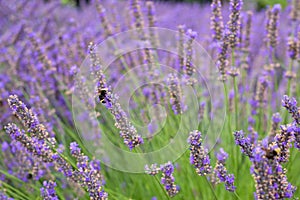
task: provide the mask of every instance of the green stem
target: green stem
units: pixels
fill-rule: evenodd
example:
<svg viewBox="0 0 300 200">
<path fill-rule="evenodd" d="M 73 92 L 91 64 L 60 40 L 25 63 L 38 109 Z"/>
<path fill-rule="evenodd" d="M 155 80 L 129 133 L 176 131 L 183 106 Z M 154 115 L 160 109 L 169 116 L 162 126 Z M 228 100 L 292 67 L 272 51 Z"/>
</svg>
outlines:
<svg viewBox="0 0 300 200">
<path fill-rule="evenodd" d="M 241 199 L 237 193 L 236 194 L 236 190 L 234 193 L 237 199 L 240 200 L 241 200 Z"/>
<path fill-rule="evenodd" d="M 211 190 L 213 194 L 215 199 L 217 200 L 218 199 L 213 187 L 211 183 L 211 182 L 208 181 L 207 177 L 204 177 Z"/>
<path fill-rule="evenodd" d="M 24 199 L 28 199 L 29 200 L 29 198 L 27 194 L 24 194 L 18 190 L 6 183 L 2 181 L 1 180 L 1 185 L 10 190 L 14 192 L 14 195 L 17 195 L 23 198 Z"/>
<path fill-rule="evenodd" d="M 291 79 L 292 81 L 291 77 L 288 81 L 287 90 L 287 95 L 290 96 L 291 94 L 291 88 L 290 90 L 291 84 Z M 289 66 L 289 72 L 292 72 L 293 68 L 294 60 L 291 60 Z"/>
<path fill-rule="evenodd" d="M 231 114 L 229 108 L 229 102 L 228 89 L 226 84 L 225 82 L 223 83 L 224 89 L 224 95 L 225 103 L 226 117 L 228 117 L 228 129 L 230 133 L 231 131 Z"/>
<path fill-rule="evenodd" d="M 236 79 L 236 76 L 233 77 L 234 93 L 234 98 L 235 114 L 235 128 L 237 131 L 239 127 L 238 126 L 238 98 L 239 100 L 238 95 L 238 87 Z M 232 55 L 231 54 L 232 65 L 233 67 L 237 67 L 234 65 L 236 65 L 235 60 L 235 49 L 233 48 L 231 53 Z"/>
<path fill-rule="evenodd" d="M 170 199 L 170 198 L 167 193 L 165 189 L 162 185 L 156 175 L 155 177 L 154 175 L 155 179 L 161 188 L 162 188 L 163 192 L 168 200 Z"/>
<path fill-rule="evenodd" d="M 291 94 L 291 84 L 292 78 L 290 78 L 288 79 L 287 88 L 287 94 L 290 98 Z M 289 72 L 292 72 L 293 68 L 294 60 L 290 60 L 289 65 Z M 286 109 L 284 116 L 284 122 L 287 123 L 288 115 L 289 114 L 287 110 Z"/>
<path fill-rule="evenodd" d="M 234 99 L 235 104 L 234 102 L 235 106 L 235 119 L 236 127 L 235 125 L 236 130 L 239 130 L 238 114 L 238 100 L 239 102 L 238 98 L 239 100 L 238 95 L 238 87 L 236 79 L 236 77 L 233 77 L 234 91 L 234 97 L 235 101 Z"/>
</svg>

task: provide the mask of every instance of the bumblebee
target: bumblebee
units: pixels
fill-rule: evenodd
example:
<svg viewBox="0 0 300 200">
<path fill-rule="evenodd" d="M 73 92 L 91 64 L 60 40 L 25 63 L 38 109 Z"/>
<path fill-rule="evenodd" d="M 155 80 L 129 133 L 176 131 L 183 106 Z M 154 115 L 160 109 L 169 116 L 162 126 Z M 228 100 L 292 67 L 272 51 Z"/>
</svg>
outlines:
<svg viewBox="0 0 300 200">
<path fill-rule="evenodd" d="M 100 102 L 104 104 L 108 102 L 110 102 L 108 98 L 106 98 L 106 96 L 108 92 L 108 88 L 101 88 L 99 92 L 100 94 L 99 93 L 99 98 Z"/>
<path fill-rule="evenodd" d="M 28 180 L 29 178 L 29 180 L 33 178 L 33 175 L 30 173 L 28 173 L 26 177 Z"/>
<path fill-rule="evenodd" d="M 274 157 L 279 156 L 281 151 L 280 148 L 271 149 L 269 148 L 263 148 L 263 149 L 266 153 L 266 158 L 271 159 L 269 160 L 276 158 Z"/>
</svg>

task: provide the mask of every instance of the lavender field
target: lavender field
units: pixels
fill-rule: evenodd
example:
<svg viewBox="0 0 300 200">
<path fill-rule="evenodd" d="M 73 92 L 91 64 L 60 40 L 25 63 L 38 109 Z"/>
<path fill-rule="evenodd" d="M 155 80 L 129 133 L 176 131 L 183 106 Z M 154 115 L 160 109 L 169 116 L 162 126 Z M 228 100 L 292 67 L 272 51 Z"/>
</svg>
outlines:
<svg viewBox="0 0 300 200">
<path fill-rule="evenodd" d="M 267 6 L 264 10 L 257 11 L 252 1 L 233 0 L 222 4 L 220 0 L 212 0 L 211 4 L 174 3 L 145 1 L 94 0 L 79 7 L 59 1 L 21 0 L 3 1 L 0 4 L 0 142 L 1 149 L 0 164 L 0 200 L 59 200 L 88 199 L 95 200 L 110 199 L 125 200 L 129 199 L 144 200 L 176 199 L 193 200 L 228 199 L 247 200 L 298 199 L 300 195 L 300 88 L 299 84 L 300 70 L 300 0 L 289 0 L 286 7 L 279 4 Z"/>
</svg>

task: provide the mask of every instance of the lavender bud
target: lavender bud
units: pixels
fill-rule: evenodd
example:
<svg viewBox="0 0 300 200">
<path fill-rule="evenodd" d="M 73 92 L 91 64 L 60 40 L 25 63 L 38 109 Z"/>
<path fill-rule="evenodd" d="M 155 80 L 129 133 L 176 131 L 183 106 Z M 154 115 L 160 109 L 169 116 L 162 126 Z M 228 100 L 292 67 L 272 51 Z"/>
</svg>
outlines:
<svg viewBox="0 0 300 200">
<path fill-rule="evenodd" d="M 279 162 L 287 162 L 289 158 L 290 154 L 290 152 L 289 151 L 292 145 L 291 143 L 294 141 L 293 130 L 293 126 L 291 125 L 281 125 L 280 128 L 281 129 L 279 133 L 277 133 L 274 139 L 275 142 L 277 146 L 280 150 L 279 155 Z"/>
<path fill-rule="evenodd" d="M 140 39 L 142 40 L 146 40 L 146 35 L 143 29 L 144 27 L 144 22 L 143 15 L 141 11 L 140 1 L 138 0 L 130 0 L 130 3 L 133 17 L 134 27 L 135 28 L 136 28 L 139 34 Z"/>
<path fill-rule="evenodd" d="M 185 32 L 185 27 L 184 25 L 180 25 L 176 28 L 178 28 L 178 41 L 177 45 L 178 59 L 178 72 L 182 72 L 184 71 L 185 63 L 184 59 L 185 55 L 185 50 L 184 52 L 185 46 L 185 42 L 184 38 Z"/>
<path fill-rule="evenodd" d="M 300 149 L 300 127 L 295 125 L 294 126 L 293 128 L 295 140 L 295 146 L 299 151 Z"/>
<path fill-rule="evenodd" d="M 268 47 L 272 47 L 274 50 L 278 43 L 278 35 L 279 19 L 279 15 L 281 10 L 281 6 L 279 4 L 275 4 L 272 10 L 268 11 L 267 16 L 268 18 L 266 26 L 267 34 L 267 39 L 266 37 L 267 45 Z"/>
<path fill-rule="evenodd" d="M 101 167 L 100 168 L 100 163 L 98 160 L 94 160 L 90 162 L 88 157 L 82 153 L 81 154 L 81 150 L 76 142 L 71 142 L 70 147 L 71 154 L 75 159 L 76 157 L 78 170 L 79 171 L 78 175 L 80 178 L 80 182 L 82 186 L 86 186 L 88 189 L 89 194 L 91 200 L 96 200 L 100 199 L 103 200 L 108 198 L 108 194 L 103 190 L 103 185 L 104 181 L 103 176 L 100 171 Z"/>
<path fill-rule="evenodd" d="M 273 114 L 272 118 L 272 122 L 271 129 L 269 135 L 269 142 L 273 141 L 274 138 L 276 134 L 276 132 L 278 128 L 279 124 L 281 121 L 282 120 L 280 114 L 278 113 L 274 113 L 276 114 Z"/>
<path fill-rule="evenodd" d="M 148 19 L 149 27 L 156 27 L 156 21 L 155 10 L 154 3 L 152 1 L 148 1 L 146 2 L 147 10 L 147 15 Z M 157 48 L 159 46 L 159 42 L 157 32 L 156 32 L 152 29 L 150 29 L 149 32 L 150 40 L 153 47 Z"/>
<path fill-rule="evenodd" d="M 162 175 L 161 182 L 164 186 L 165 189 L 170 197 L 172 197 L 176 195 L 179 191 L 179 187 L 174 184 L 175 178 L 173 177 L 174 167 L 171 162 L 169 162 L 161 166 L 160 169 L 162 171 Z"/>
<path fill-rule="evenodd" d="M 120 103 L 118 101 L 118 96 L 112 93 L 108 90 L 106 93 L 105 98 L 105 103 L 104 103 L 106 107 L 111 113 L 114 117 L 115 123 L 116 121 L 115 125 L 120 131 L 120 137 L 122 137 L 124 141 L 124 145 L 125 143 L 129 148 L 131 151 L 134 147 L 138 146 L 143 143 L 143 139 L 139 134 L 138 136 L 137 131 L 136 129 L 127 118 L 127 114 L 125 112 L 121 107 Z"/>
<path fill-rule="evenodd" d="M 267 76 L 263 76 L 261 77 L 260 77 L 258 82 L 258 86 L 255 99 L 257 101 L 262 108 L 263 106 L 264 105 L 266 96 L 267 88 L 269 85 L 269 81 Z"/>
<path fill-rule="evenodd" d="M 219 52 L 216 64 L 218 68 L 220 75 L 219 80 L 223 82 L 225 82 L 227 79 L 227 68 L 229 63 L 228 58 L 229 46 L 228 37 L 228 36 L 225 32 L 225 35 L 220 46 Z"/>
<path fill-rule="evenodd" d="M 97 10 L 99 14 L 100 19 L 103 29 L 104 29 L 105 37 L 109 37 L 109 36 L 113 35 L 112 27 L 106 15 L 106 9 L 102 6 L 104 5 L 100 4 L 100 0 L 98 0 L 96 6 Z"/>
<path fill-rule="evenodd" d="M 250 37 L 252 25 L 252 19 L 253 13 L 250 11 L 247 12 L 247 16 L 246 25 L 245 32 L 244 47 L 245 51 L 249 51 L 250 43 Z"/>
<path fill-rule="evenodd" d="M 220 152 L 217 153 L 217 160 L 216 165 L 214 169 L 214 172 L 219 180 L 221 182 L 225 183 L 225 187 L 227 191 L 233 192 L 237 189 L 236 188 L 234 185 L 234 175 L 232 174 L 228 174 L 228 172 L 225 166 L 225 163 L 228 157 L 228 155 L 221 147 Z"/>
<path fill-rule="evenodd" d="M 298 56 L 299 52 L 297 40 L 291 37 L 288 40 L 288 45 L 287 43 L 288 49 L 288 53 L 289 57 L 293 60 L 296 60 Z"/>
<path fill-rule="evenodd" d="M 208 155 L 207 149 L 205 149 L 202 145 L 202 143 L 201 132 L 200 132 L 196 130 L 191 132 L 188 138 L 188 142 L 190 145 L 190 162 L 195 168 L 198 175 L 203 176 L 204 176 L 211 173 L 212 169 L 211 165 L 210 164 L 210 159 Z"/>
<path fill-rule="evenodd" d="M 199 108 L 198 117 L 200 121 L 202 121 L 204 117 L 205 113 L 206 102 L 205 104 L 205 102 L 201 102 Z"/>
<path fill-rule="evenodd" d="M 296 99 L 292 97 L 293 98 L 290 98 L 286 95 L 285 94 L 282 100 L 282 106 L 285 107 L 292 116 L 297 124 L 300 125 L 300 108 L 297 107 L 297 103 Z"/>
<path fill-rule="evenodd" d="M 231 0 L 230 3 L 230 18 L 228 23 L 227 24 L 229 33 L 228 37 L 229 41 L 229 44 L 231 48 L 235 48 L 237 46 L 238 42 L 240 26 L 241 26 L 240 18 L 240 14 L 242 7 L 243 3 L 242 0 Z"/>
<path fill-rule="evenodd" d="M 182 91 L 181 89 L 179 80 L 176 74 L 170 74 L 168 77 L 167 82 L 169 91 L 170 99 L 170 104 L 172 105 L 172 109 L 176 115 L 178 114 L 182 114 L 184 110 L 184 106 L 182 100 Z"/>
<path fill-rule="evenodd" d="M 222 40 L 223 34 L 224 25 L 223 24 L 222 12 L 221 7 L 222 9 L 221 1 L 219 0 L 213 0 L 211 4 L 211 16 L 210 20 L 211 20 L 210 24 L 212 35 L 212 37 L 213 41 L 218 42 Z"/>
<path fill-rule="evenodd" d="M 10 95 L 8 99 L 8 103 L 13 112 L 17 117 L 23 124 L 24 126 L 28 128 L 27 132 L 34 134 L 40 139 L 42 140 L 48 138 L 49 136 L 49 134 L 44 125 L 40 124 L 38 119 L 35 113 L 33 113 L 32 109 L 28 109 L 26 105 L 21 101 L 18 99 L 17 95 Z"/>
<path fill-rule="evenodd" d="M 150 175 L 154 176 L 160 172 L 160 167 L 157 166 L 157 164 L 151 164 L 150 167 L 147 165 L 145 167 L 145 172 Z"/>
<path fill-rule="evenodd" d="M 186 33 L 189 37 L 189 38 L 186 45 L 186 49 L 185 66 L 184 70 L 185 74 L 189 77 L 191 76 L 195 73 L 195 69 L 192 62 L 193 56 L 193 42 L 197 36 L 197 33 L 195 32 L 190 29 L 188 29 Z"/>
<path fill-rule="evenodd" d="M 266 150 L 263 146 L 259 145 L 254 149 L 253 153 L 253 157 L 250 159 L 252 163 L 251 172 L 254 178 L 256 190 L 255 195 L 256 199 L 276 199 L 291 198 L 294 193 L 296 188 L 289 183 L 288 183 L 286 175 L 286 170 L 282 168 L 282 167 L 276 159 L 270 159 L 270 152 Z"/>
<path fill-rule="evenodd" d="M 42 200 L 59 200 L 57 196 L 54 188 L 56 187 L 56 183 L 52 181 L 44 181 L 43 183 L 43 187 L 40 189 L 42 198 L 44 199 Z"/>
<path fill-rule="evenodd" d="M 252 143 L 251 145 L 250 139 L 249 137 L 245 137 L 245 135 L 243 131 L 237 131 L 234 133 L 235 141 L 236 145 L 239 145 L 241 148 L 241 152 L 248 156 L 248 157 L 252 157 L 253 145 Z"/>
<path fill-rule="evenodd" d="M 16 124 L 11 123 L 9 124 L 7 124 L 4 128 L 7 134 L 10 135 L 11 138 L 18 141 L 25 147 L 27 151 L 38 157 L 39 157 L 45 162 L 53 162 L 51 150 L 50 149 L 46 144 L 45 142 L 41 140 L 39 142 L 36 138 L 34 139 L 26 135 L 24 131 L 19 129 Z"/>
<path fill-rule="evenodd" d="M 294 21 L 300 20 L 300 1 L 298 0 L 292 0 L 291 10 L 290 15 L 291 20 Z"/>
</svg>

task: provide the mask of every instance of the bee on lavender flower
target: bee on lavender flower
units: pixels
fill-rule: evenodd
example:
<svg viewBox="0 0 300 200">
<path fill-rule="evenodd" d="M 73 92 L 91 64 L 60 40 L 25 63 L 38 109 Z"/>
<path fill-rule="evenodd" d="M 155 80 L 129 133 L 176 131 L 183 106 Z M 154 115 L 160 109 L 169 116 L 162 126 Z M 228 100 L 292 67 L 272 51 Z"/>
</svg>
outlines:
<svg viewBox="0 0 300 200">
<path fill-rule="evenodd" d="M 106 104 L 107 102 L 111 102 L 110 101 L 107 97 L 108 88 L 101 88 L 99 92 L 99 99 L 101 103 Z"/>
<path fill-rule="evenodd" d="M 27 179 L 30 180 L 33 178 L 33 174 L 32 173 L 28 173 L 26 176 Z"/>
<path fill-rule="evenodd" d="M 271 149 L 269 148 L 261 148 L 265 151 L 266 155 L 266 159 L 267 158 L 270 160 L 274 159 L 276 156 L 279 156 L 281 151 L 280 148 Z"/>
</svg>

